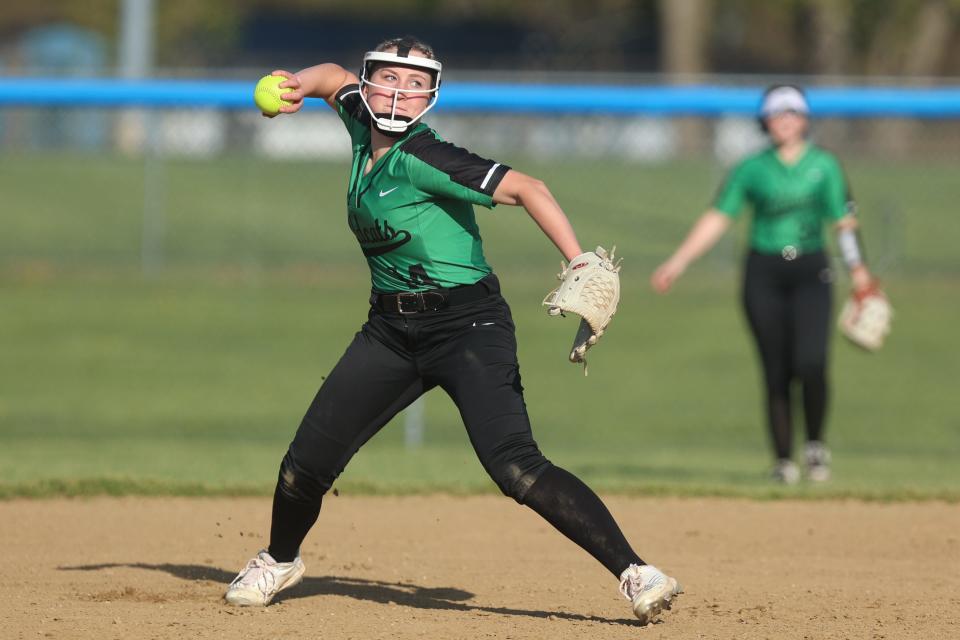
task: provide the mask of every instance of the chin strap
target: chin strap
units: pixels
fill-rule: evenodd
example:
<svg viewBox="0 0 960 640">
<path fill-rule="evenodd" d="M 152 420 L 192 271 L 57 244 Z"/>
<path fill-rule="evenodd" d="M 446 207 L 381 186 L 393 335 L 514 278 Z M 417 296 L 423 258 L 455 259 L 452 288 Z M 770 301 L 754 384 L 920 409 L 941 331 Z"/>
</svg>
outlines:
<svg viewBox="0 0 960 640">
<path fill-rule="evenodd" d="M 373 126 L 382 134 L 391 138 L 399 138 L 406 134 L 410 129 L 411 125 L 413 124 L 411 119 L 405 116 L 395 116 L 391 117 L 392 114 L 384 113 L 376 113 L 372 119 Z M 403 121 L 407 123 L 403 130 L 394 130 L 388 129 L 380 125 L 378 118 L 394 121 Z"/>
<path fill-rule="evenodd" d="M 410 36 L 404 36 L 397 45 L 397 51 L 396 55 L 402 57 L 409 57 L 409 53 L 412 48 L 416 43 L 414 39 Z"/>
</svg>

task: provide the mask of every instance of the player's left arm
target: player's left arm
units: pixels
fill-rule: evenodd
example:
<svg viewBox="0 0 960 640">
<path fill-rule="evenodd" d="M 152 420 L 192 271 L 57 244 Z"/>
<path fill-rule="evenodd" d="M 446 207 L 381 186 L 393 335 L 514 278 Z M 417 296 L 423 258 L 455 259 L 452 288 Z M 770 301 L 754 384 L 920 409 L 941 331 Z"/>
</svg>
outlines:
<svg viewBox="0 0 960 640">
<path fill-rule="evenodd" d="M 847 179 L 839 163 L 834 161 L 831 168 L 827 173 L 827 205 L 829 215 L 836 220 L 834 226 L 837 236 L 837 242 L 841 257 L 849 273 L 855 291 L 860 292 L 866 291 L 875 285 L 873 277 L 867 267 L 859 231 L 859 221 L 856 214 L 857 208 Z"/>
<path fill-rule="evenodd" d="M 827 171 L 827 192 L 828 215 L 835 220 L 835 227 L 841 256 L 849 272 L 853 286 L 853 291 L 844 304 L 838 318 L 838 325 L 843 335 L 857 345 L 870 351 L 875 351 L 881 348 L 886 337 L 890 332 L 893 310 L 886 296 L 867 268 L 858 232 L 859 222 L 856 215 L 856 205 L 846 179 L 837 161 Z"/>
<path fill-rule="evenodd" d="M 864 291 L 874 286 L 874 279 L 865 262 L 859 230 L 859 221 L 852 213 L 846 215 L 835 224 L 838 245 L 842 259 L 848 271 L 855 291 Z"/>
<path fill-rule="evenodd" d="M 555 245 L 568 261 L 582 254 L 583 252 L 568 218 L 544 182 L 533 177 L 511 169 L 503 177 L 493 194 L 493 199 L 495 203 L 523 207 L 544 233 Z"/>
<path fill-rule="evenodd" d="M 838 326 L 844 336 L 859 346 L 870 351 L 876 351 L 882 347 L 886 336 L 890 333 L 893 310 L 886 295 L 867 268 L 860 245 L 857 231 L 858 223 L 851 207 L 850 212 L 840 218 L 836 224 L 838 243 L 842 257 L 848 269 L 853 286 L 853 290 L 842 307 L 838 320 Z"/>
</svg>

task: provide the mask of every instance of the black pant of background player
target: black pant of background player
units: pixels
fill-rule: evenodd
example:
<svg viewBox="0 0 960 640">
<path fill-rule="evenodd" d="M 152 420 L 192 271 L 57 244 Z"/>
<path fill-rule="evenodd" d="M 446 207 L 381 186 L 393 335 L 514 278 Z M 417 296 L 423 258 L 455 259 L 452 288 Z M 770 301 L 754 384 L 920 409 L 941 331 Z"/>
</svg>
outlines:
<svg viewBox="0 0 960 640">
<path fill-rule="evenodd" d="M 820 252 L 799 255 L 792 259 L 781 256 L 752 252 L 747 256 L 743 292 L 743 305 L 758 348 L 764 375 L 769 428 L 776 455 L 781 459 L 791 458 L 792 449 L 791 388 L 793 381 L 800 382 L 807 441 L 822 441 L 828 397 L 827 362 L 832 297 L 830 272 L 825 254 Z"/>
<path fill-rule="evenodd" d="M 617 577 L 631 564 L 643 564 L 600 499 L 576 477 L 546 460 L 532 437 L 517 361 L 515 331 L 509 307 L 500 294 L 499 282 L 492 274 L 473 285 L 442 291 L 448 302 L 441 309 L 399 314 L 395 297 L 374 295 L 368 318 L 313 400 L 281 465 L 274 501 L 269 553 L 279 562 L 293 561 L 303 540 L 319 515 L 322 498 L 357 450 L 396 414 L 429 389 L 440 386 L 456 403 L 480 462 L 503 493 L 533 509 L 574 542 L 586 550 Z M 423 300 L 434 301 L 442 294 L 427 294 Z"/>
</svg>

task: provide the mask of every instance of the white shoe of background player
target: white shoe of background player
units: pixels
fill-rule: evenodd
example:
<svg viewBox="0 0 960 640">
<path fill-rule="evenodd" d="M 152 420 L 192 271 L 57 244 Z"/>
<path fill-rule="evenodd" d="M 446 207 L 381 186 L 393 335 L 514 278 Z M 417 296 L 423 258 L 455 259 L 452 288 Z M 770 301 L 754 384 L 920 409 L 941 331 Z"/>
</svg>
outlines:
<svg viewBox="0 0 960 640">
<path fill-rule="evenodd" d="M 261 550 L 246 566 L 231 583 L 224 597 L 229 604 L 244 606 L 266 606 L 279 591 L 294 586 L 300 582 L 305 571 L 305 567 L 299 555 L 291 562 L 281 563 L 274 560 L 267 550 Z"/>
<path fill-rule="evenodd" d="M 785 485 L 796 485 L 800 480 L 801 476 L 799 467 L 792 460 L 786 459 L 779 459 L 776 463 L 772 471 L 771 475 L 774 480 Z"/>
<path fill-rule="evenodd" d="M 638 565 L 632 564 L 621 574 L 620 591 L 632 603 L 633 611 L 640 621 L 640 625 L 645 625 L 653 620 L 662 610 L 670 609 L 674 597 L 682 593 L 682 588 L 676 580 L 666 575 L 651 565 Z"/>
<path fill-rule="evenodd" d="M 806 444 L 805 453 L 806 470 L 808 479 L 813 482 L 825 482 L 829 480 L 831 476 L 830 466 L 831 460 L 831 455 L 829 450 L 821 441 L 810 441 Z"/>
</svg>

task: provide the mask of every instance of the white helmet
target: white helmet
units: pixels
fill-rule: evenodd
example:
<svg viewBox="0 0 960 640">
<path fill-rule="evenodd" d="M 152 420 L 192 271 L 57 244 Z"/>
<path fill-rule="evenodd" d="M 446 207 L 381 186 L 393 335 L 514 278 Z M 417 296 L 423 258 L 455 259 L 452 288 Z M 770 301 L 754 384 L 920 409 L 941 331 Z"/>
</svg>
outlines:
<svg viewBox="0 0 960 640">
<path fill-rule="evenodd" d="M 785 112 L 793 112 L 805 116 L 809 116 L 810 108 L 804 91 L 799 86 L 788 84 L 779 84 L 768 87 L 764 92 L 760 107 L 759 117 L 766 118 Z"/>
<path fill-rule="evenodd" d="M 360 96 L 378 130 L 389 136 L 398 136 L 402 134 L 436 104 L 438 98 L 442 65 L 439 61 L 419 56 L 409 56 L 412 42 L 405 38 L 398 44 L 396 53 L 373 51 L 367 52 L 364 56 L 360 79 Z M 411 90 L 377 84 L 369 80 L 375 65 L 384 63 L 416 68 L 428 71 L 433 80 L 433 85 L 430 89 Z M 407 94 L 426 94 L 431 101 L 422 112 L 413 118 L 395 114 L 398 98 L 400 92 Z M 394 92 L 390 113 L 374 113 L 367 100 L 362 89 L 366 85 Z"/>
</svg>

